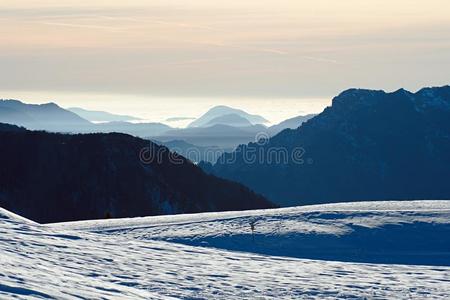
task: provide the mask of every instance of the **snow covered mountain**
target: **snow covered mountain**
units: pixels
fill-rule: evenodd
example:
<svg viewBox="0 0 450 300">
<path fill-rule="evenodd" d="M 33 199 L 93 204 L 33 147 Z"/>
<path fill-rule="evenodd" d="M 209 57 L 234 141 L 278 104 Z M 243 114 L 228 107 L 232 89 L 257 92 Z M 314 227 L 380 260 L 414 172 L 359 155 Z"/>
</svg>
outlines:
<svg viewBox="0 0 450 300">
<path fill-rule="evenodd" d="M 373 202 L 324 205 L 284 209 L 169 216 L 63 223 L 41 225 L 0 209 L 0 298 L 40 299 L 45 298 L 72 299 L 293 299 L 449 299 L 450 292 L 450 201 L 413 201 L 409 202 Z"/>
</svg>

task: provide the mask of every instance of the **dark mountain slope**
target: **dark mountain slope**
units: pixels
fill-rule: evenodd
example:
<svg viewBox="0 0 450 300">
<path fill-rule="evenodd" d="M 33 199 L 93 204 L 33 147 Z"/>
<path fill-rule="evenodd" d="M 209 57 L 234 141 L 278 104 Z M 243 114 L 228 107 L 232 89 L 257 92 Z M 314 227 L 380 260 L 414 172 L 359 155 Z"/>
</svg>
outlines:
<svg viewBox="0 0 450 300">
<path fill-rule="evenodd" d="M 182 140 L 174 140 L 162 143 L 153 139 L 154 143 L 161 144 L 167 147 L 173 152 L 175 152 L 187 158 L 192 161 L 197 163 L 203 161 L 215 163 L 220 156 L 225 152 L 230 152 L 235 150 L 231 148 L 227 148 L 223 149 L 216 146 L 199 146 L 192 144 L 186 142 Z"/>
<path fill-rule="evenodd" d="M 262 145 L 254 143 L 240 147 L 232 154 L 225 154 L 215 166 L 207 166 L 209 171 L 219 176 L 241 182 L 279 204 L 284 205 L 292 205 L 360 200 L 411 199 L 450 199 L 450 86 L 438 88 L 425 88 L 414 94 L 404 90 L 388 93 L 381 91 L 350 89 L 334 98 L 332 106 L 297 129 L 283 131 Z M 284 149 L 289 155 L 287 160 L 268 160 L 271 149 Z M 254 153 L 255 159 L 250 163 L 247 157 Z M 292 155 L 299 155 L 296 160 L 292 159 Z"/>
<path fill-rule="evenodd" d="M 24 127 L 20 127 L 15 125 L 0 123 L 0 131 L 13 132 L 24 132 L 27 130 Z M 1 142 L 0 144 L 1 146 Z"/>
<path fill-rule="evenodd" d="M 14 126 L 7 130 L 8 125 L 2 125 L 0 132 L 1 153 L 0 158 L 0 206 L 38 222 L 53 222 L 114 217 L 125 217 L 210 211 L 238 210 L 273 207 L 271 203 L 241 185 L 206 174 L 199 168 L 180 156 L 171 154 L 165 148 L 144 140 L 121 134 L 103 134 L 69 135 L 30 131 L 21 131 Z"/>
</svg>

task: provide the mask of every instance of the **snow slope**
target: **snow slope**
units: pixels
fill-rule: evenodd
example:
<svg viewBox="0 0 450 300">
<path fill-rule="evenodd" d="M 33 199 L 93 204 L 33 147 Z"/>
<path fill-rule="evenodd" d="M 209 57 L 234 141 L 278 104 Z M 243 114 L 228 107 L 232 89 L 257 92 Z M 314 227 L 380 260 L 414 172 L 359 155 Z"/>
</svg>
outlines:
<svg viewBox="0 0 450 300">
<path fill-rule="evenodd" d="M 80 222 L 40 225 L 0 209 L 0 299 L 15 296 L 19 298 L 97 299 L 102 297 L 108 299 L 268 299 L 331 299 L 340 298 L 399 299 L 434 298 L 449 299 L 450 292 L 450 201 L 412 201 L 408 202 L 361 202 L 255 211 L 198 214 Z M 250 223 L 255 223 L 253 236 Z"/>
</svg>

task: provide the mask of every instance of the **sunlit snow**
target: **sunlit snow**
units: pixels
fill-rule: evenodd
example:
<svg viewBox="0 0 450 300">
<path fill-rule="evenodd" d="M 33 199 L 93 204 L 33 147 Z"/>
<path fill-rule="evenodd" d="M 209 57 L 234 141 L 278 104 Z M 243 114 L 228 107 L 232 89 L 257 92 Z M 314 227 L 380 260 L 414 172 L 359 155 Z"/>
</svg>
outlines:
<svg viewBox="0 0 450 300">
<path fill-rule="evenodd" d="M 0 209 L 0 299 L 14 296 L 19 298 L 96 299 L 100 298 L 113 299 L 313 299 L 357 298 L 382 299 L 450 298 L 450 201 L 410 201 L 406 202 L 374 202 L 348 203 L 268 210 L 198 214 L 64 223 L 40 225 Z"/>
</svg>

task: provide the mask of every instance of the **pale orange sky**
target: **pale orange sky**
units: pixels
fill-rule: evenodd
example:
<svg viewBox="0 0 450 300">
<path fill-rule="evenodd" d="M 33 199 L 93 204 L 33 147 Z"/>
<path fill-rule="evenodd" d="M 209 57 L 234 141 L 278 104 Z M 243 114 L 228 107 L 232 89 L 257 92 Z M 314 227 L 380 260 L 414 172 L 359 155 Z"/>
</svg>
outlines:
<svg viewBox="0 0 450 300">
<path fill-rule="evenodd" d="M 423 86 L 449 84 L 448 70 L 450 66 L 450 2 L 446 0 L 419 1 L 415 0 L 326 0 L 304 1 L 299 0 L 197 1 L 143 0 L 113 1 L 52 1 L 1 0 L 0 9 L 0 91 L 11 95 L 11 91 L 68 94 L 73 93 L 127 95 L 180 98 L 206 97 L 211 98 L 328 98 L 349 87 L 360 87 L 392 90 L 402 87 L 415 90 Z"/>
</svg>

